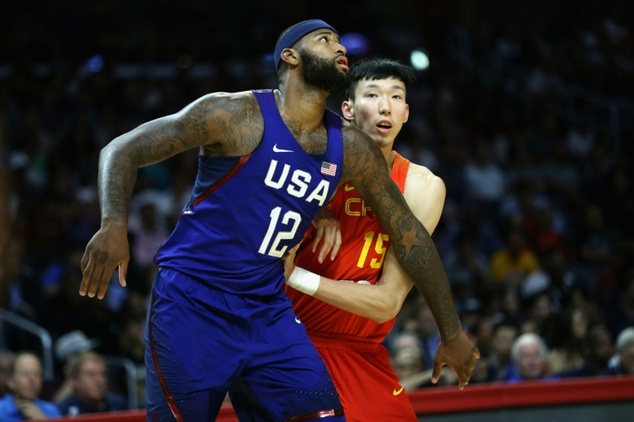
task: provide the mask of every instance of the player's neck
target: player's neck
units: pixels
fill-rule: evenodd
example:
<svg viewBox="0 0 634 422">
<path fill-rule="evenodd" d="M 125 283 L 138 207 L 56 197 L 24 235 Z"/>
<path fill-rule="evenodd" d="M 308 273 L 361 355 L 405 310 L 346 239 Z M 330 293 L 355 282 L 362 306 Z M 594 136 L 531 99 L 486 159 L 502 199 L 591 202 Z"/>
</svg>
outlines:
<svg viewBox="0 0 634 422">
<path fill-rule="evenodd" d="M 395 158 L 391 148 L 386 148 L 388 149 L 382 149 L 382 152 L 387 163 L 388 167 L 391 172 Z"/>
<path fill-rule="evenodd" d="M 292 122 L 303 129 L 311 130 L 323 126 L 323 118 L 327 103 L 327 95 L 322 91 L 307 88 L 303 86 L 294 87 L 289 84 L 284 90 L 281 89 L 276 91 L 276 100 L 280 114 L 285 122 Z"/>
</svg>

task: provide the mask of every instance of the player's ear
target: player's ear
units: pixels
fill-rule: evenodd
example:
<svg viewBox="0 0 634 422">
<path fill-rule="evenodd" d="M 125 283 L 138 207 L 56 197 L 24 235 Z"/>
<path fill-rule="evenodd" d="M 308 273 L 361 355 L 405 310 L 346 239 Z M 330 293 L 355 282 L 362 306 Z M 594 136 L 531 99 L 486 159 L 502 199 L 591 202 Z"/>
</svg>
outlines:
<svg viewBox="0 0 634 422">
<path fill-rule="evenodd" d="M 345 119 L 349 121 L 353 121 L 354 117 L 354 110 L 352 102 L 348 101 L 344 101 L 342 104 L 342 114 Z"/>
<path fill-rule="evenodd" d="M 405 112 L 405 116 L 403 122 L 404 123 L 406 123 L 408 121 L 409 115 L 409 106 L 410 105 L 406 104 Z"/>
<path fill-rule="evenodd" d="M 282 51 L 281 55 L 281 59 L 292 67 L 297 66 L 297 65 L 299 61 L 299 56 L 298 52 L 294 49 L 290 48 L 286 48 Z"/>
</svg>

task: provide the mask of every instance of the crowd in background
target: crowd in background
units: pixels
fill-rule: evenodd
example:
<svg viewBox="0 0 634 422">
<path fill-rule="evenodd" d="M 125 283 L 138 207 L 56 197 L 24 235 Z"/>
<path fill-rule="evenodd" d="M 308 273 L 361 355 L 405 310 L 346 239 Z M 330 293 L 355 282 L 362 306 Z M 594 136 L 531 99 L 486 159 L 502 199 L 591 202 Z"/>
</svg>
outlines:
<svg viewBox="0 0 634 422">
<path fill-rule="evenodd" d="M 339 4 L 335 14 L 320 3 L 285 1 L 138 1 L 67 1 L 65 7 L 38 0 L 36 8 L 0 3 L 0 163 L 8 190 L 10 223 L 2 259 L 0 306 L 45 328 L 55 341 L 69 332 L 81 331 L 101 354 L 126 358 L 143 367 L 145 309 L 154 272 L 153 254 L 174 225 L 190 193 L 197 169 L 197 150 L 140 170 L 133 197 L 130 224 L 131 264 L 125 289 L 113 282 L 104 301 L 79 297 L 80 261 L 85 246 L 100 224 L 96 181 L 99 150 L 113 138 L 147 120 L 172 113 L 204 93 L 274 87 L 276 83 L 271 51 L 280 29 L 311 16 L 325 19 L 350 40 L 349 61 L 376 54 L 408 62 L 411 49 L 424 48 L 430 63 L 407 93 L 411 116 L 394 148 L 439 175 L 447 185 L 447 201 L 434 239 L 447 271 L 463 326 L 475 340 L 482 354 L 472 382 L 509 381 L 543 377 L 590 376 L 634 372 L 634 335 L 626 328 L 634 326 L 634 136 L 634 9 L 624 1 L 507 2 L 503 1 L 406 1 L 385 11 L 383 2 L 354 0 Z M 419 292 L 413 290 L 386 342 L 400 375 L 415 388 L 429 385 L 428 378 L 415 376 L 429 370 L 438 336 L 433 319 Z M 4 326 L 0 347 L 16 352 L 37 347 L 31 338 Z M 334 95 L 330 107 L 338 112 L 341 96 Z M 63 361 L 57 356 L 56 370 L 63 379 Z M 50 399 L 56 391 L 42 393 Z"/>
</svg>

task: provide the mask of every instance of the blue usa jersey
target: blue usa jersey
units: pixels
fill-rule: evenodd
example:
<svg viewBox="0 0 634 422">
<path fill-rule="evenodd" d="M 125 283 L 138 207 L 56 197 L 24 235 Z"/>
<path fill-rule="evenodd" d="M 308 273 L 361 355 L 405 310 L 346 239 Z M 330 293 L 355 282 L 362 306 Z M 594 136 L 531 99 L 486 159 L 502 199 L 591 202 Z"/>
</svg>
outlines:
<svg viewBox="0 0 634 422">
<path fill-rule="evenodd" d="M 228 292 L 260 297 L 279 293 L 284 282 L 283 254 L 300 241 L 315 215 L 328 202 L 338 183 L 342 169 L 343 145 L 340 117 L 327 109 L 324 122 L 327 128 L 328 144 L 326 153 L 317 155 L 307 154 L 290 132 L 279 113 L 273 92 L 269 90 L 254 90 L 264 118 L 264 131 L 262 141 L 251 154 L 241 157 L 215 157 L 199 156 L 199 168 L 191 199 L 185 207 L 173 232 L 157 253 L 155 261 L 159 266 L 176 270 L 215 288 Z"/>
</svg>

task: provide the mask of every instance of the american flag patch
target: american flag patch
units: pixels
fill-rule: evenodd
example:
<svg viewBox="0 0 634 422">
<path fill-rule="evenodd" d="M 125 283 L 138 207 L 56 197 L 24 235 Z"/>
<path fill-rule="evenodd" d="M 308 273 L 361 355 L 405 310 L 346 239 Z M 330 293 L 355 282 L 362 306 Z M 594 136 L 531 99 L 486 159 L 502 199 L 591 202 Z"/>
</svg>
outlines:
<svg viewBox="0 0 634 422">
<path fill-rule="evenodd" d="M 327 162 L 323 161 L 321 167 L 321 173 L 324 174 L 331 176 L 335 176 L 337 165 L 332 163 Z"/>
</svg>

